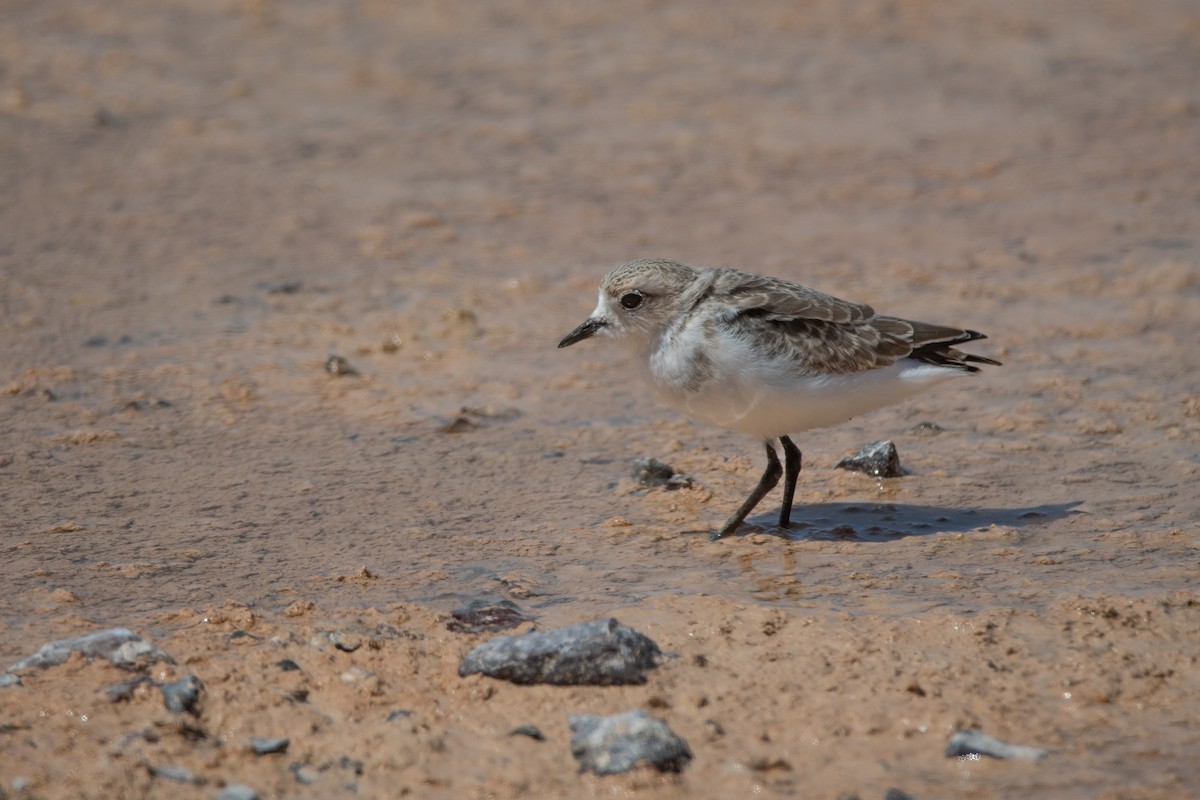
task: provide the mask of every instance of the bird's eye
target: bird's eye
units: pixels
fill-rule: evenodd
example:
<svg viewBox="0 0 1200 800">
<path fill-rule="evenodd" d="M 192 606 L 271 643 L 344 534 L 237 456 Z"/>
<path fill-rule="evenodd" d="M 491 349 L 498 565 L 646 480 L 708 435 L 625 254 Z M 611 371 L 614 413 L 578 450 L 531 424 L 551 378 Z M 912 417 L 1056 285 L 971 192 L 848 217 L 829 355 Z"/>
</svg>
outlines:
<svg viewBox="0 0 1200 800">
<path fill-rule="evenodd" d="M 630 310 L 637 308 L 643 302 L 643 295 L 637 292 L 629 292 L 624 294 L 620 298 L 620 302 L 623 307 Z"/>
</svg>

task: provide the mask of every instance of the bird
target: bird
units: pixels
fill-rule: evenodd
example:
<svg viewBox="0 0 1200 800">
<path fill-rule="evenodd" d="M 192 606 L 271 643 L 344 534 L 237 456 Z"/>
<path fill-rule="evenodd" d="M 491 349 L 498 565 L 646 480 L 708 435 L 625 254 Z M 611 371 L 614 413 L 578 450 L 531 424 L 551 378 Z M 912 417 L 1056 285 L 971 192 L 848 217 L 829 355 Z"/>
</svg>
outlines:
<svg viewBox="0 0 1200 800">
<path fill-rule="evenodd" d="M 790 281 L 725 267 L 694 267 L 668 259 L 645 259 L 628 262 L 610 271 L 600 282 L 598 303 L 587 319 L 559 341 L 561 349 L 595 336 L 609 336 L 627 346 L 639 374 L 663 403 L 698 421 L 756 437 L 764 443 L 768 464 L 754 490 L 712 538 L 721 539 L 734 533 L 767 494 L 785 479 L 778 527 L 788 529 L 803 455 L 790 436 L 845 421 L 858 415 L 899 402 L 950 379 L 979 373 L 981 365 L 1002 366 L 997 360 L 960 351 L 957 346 L 988 338 L 978 331 L 876 314 L 870 305 L 848 301 Z M 773 443 L 778 441 L 785 457 L 782 465 Z"/>
</svg>

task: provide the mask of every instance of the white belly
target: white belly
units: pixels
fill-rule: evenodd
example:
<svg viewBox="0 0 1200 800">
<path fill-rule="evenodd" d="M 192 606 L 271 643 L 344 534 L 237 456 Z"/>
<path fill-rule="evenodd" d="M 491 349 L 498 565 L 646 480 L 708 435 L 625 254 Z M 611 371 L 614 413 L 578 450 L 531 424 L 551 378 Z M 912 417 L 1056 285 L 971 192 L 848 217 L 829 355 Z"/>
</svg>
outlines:
<svg viewBox="0 0 1200 800">
<path fill-rule="evenodd" d="M 741 343 L 724 340 L 711 364 L 711 377 L 697 388 L 688 389 L 685 352 L 660 353 L 648 360 L 647 380 L 664 403 L 697 420 L 766 439 L 840 423 L 866 412 L 893 405 L 953 377 L 964 375 L 962 371 L 905 358 L 891 366 L 851 374 L 813 375 L 796 374 L 790 362 L 768 362 Z"/>
</svg>

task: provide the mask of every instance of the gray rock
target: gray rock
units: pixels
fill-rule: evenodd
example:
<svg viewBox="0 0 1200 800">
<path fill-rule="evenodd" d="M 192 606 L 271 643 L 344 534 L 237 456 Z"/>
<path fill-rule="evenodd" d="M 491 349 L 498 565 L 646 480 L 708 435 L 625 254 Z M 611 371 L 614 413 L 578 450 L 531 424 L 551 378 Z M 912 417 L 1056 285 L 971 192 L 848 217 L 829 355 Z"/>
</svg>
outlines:
<svg viewBox="0 0 1200 800">
<path fill-rule="evenodd" d="M 6 688 L 12 686 L 23 685 L 20 676 L 10 672 L 5 672 L 0 674 L 0 688 Z"/>
<path fill-rule="evenodd" d="M 103 658 L 120 667 L 135 668 L 161 660 L 171 661 L 166 654 L 129 629 L 113 628 L 76 637 L 46 643 L 33 655 L 9 667 L 9 672 L 18 673 L 63 663 L 76 651 L 90 659 Z"/>
<path fill-rule="evenodd" d="M 495 638 L 477 647 L 463 659 L 459 669 L 460 677 L 480 673 L 519 684 L 594 685 L 640 684 L 646 682 L 646 671 L 657 666 L 662 654 L 657 645 L 647 637 L 613 619 L 591 621 L 555 630 Z"/>
<path fill-rule="evenodd" d="M 296 781 L 304 785 L 309 785 L 315 783 L 319 777 L 319 773 L 300 762 L 294 762 L 288 766 L 289 771 L 293 773 Z"/>
<path fill-rule="evenodd" d="M 290 744 L 290 739 L 286 738 L 277 738 L 253 737 L 250 741 L 251 748 L 256 755 L 281 754 L 286 752 Z"/>
<path fill-rule="evenodd" d="M 670 729 L 665 722 L 638 710 L 606 717 L 587 715 L 572 716 L 568 722 L 573 735 L 571 742 L 572 753 L 579 763 L 581 771 L 591 771 L 598 775 L 609 775 L 628 771 L 643 760 L 663 772 L 680 772 L 693 757 L 687 743 Z"/>
<path fill-rule="evenodd" d="M 899 457 L 894 443 L 889 440 L 880 440 L 865 445 L 856 455 L 843 459 L 836 464 L 836 468 L 862 472 L 877 478 L 888 478 L 904 476 L 906 472 L 900 463 Z"/>
<path fill-rule="evenodd" d="M 173 712 L 178 713 L 188 712 L 198 717 L 200 696 L 204 687 L 199 678 L 194 675 L 188 675 L 179 680 L 161 685 L 165 708 Z"/>
<path fill-rule="evenodd" d="M 1047 754 L 1046 750 L 1032 747 L 1008 744 L 974 729 L 964 729 L 955 733 L 951 738 L 945 751 L 945 757 L 955 757 L 978 754 L 1000 759 L 1018 759 L 1039 760 Z"/>
<path fill-rule="evenodd" d="M 155 777 L 160 777 L 183 783 L 191 783 L 195 780 L 192 773 L 186 769 L 181 767 L 163 765 L 165 766 L 150 766 L 149 769 L 150 774 Z"/>
<path fill-rule="evenodd" d="M 676 472 L 671 466 L 650 457 L 642 457 L 635 460 L 632 476 L 641 486 L 654 487 L 661 487 L 671 490 L 691 487 L 694 483 L 689 476 Z"/>
<path fill-rule="evenodd" d="M 916 800 L 913 796 L 897 788 L 891 788 L 884 794 L 884 800 Z"/>
<path fill-rule="evenodd" d="M 218 793 L 217 800 L 259 800 L 259 794 L 254 790 L 244 785 L 236 784 L 227 786 Z"/>
</svg>

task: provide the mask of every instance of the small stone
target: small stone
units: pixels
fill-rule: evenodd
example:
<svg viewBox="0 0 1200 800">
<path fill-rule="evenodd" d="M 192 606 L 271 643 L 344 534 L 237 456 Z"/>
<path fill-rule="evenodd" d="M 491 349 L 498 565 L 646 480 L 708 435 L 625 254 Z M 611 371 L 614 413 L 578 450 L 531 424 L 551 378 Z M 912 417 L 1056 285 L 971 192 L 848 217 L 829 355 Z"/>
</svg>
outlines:
<svg viewBox="0 0 1200 800">
<path fill-rule="evenodd" d="M 856 455 L 843 459 L 836 464 L 836 468 L 862 472 L 877 478 L 890 478 L 903 476 L 906 472 L 901 466 L 898 454 L 894 443 L 889 440 L 880 440 L 865 445 Z"/>
<path fill-rule="evenodd" d="M 72 653 L 79 652 L 90 659 L 103 658 L 120 667 L 135 668 L 150 662 L 160 660 L 171 661 L 167 655 L 130 630 L 123 628 L 114 628 L 67 639 L 50 642 L 44 645 L 32 656 L 10 666 L 9 671 L 14 673 L 61 664 L 67 660 Z"/>
<path fill-rule="evenodd" d="M 176 713 L 188 712 L 195 716 L 199 716 L 199 703 L 204 684 L 194 675 L 188 675 L 174 682 L 164 684 L 160 687 L 163 694 L 165 708 Z"/>
<path fill-rule="evenodd" d="M 290 744 L 290 739 L 286 738 L 275 738 L 253 737 L 250 741 L 251 748 L 256 755 L 280 754 L 286 752 Z"/>
<path fill-rule="evenodd" d="M 934 436 L 944 432 L 944 428 L 935 422 L 929 421 L 923 421 L 910 429 L 910 433 L 927 436 Z"/>
<path fill-rule="evenodd" d="M 494 603 L 486 600 L 474 600 L 465 607 L 451 612 L 452 620 L 445 625 L 450 632 L 474 634 L 484 632 L 496 632 L 517 627 L 531 620 L 515 603 L 504 599 Z"/>
<path fill-rule="evenodd" d="M 897 788 L 891 788 L 884 794 L 884 800 L 915 800 L 914 796 Z"/>
<path fill-rule="evenodd" d="M 999 759 L 1018 759 L 1039 760 L 1047 755 L 1047 750 L 1032 747 L 1008 744 L 974 729 L 964 729 L 955 733 L 951 738 L 945 751 L 945 756 L 949 758 L 971 755 L 984 755 Z"/>
<path fill-rule="evenodd" d="M 153 680 L 148 676 L 144 675 L 140 675 L 134 678 L 114 684 L 110 685 L 104 689 L 106 699 L 111 703 L 131 700 L 136 692 L 142 685 L 153 684 Z"/>
<path fill-rule="evenodd" d="M 362 639 L 358 636 L 335 631 L 327 633 L 329 641 L 339 650 L 346 652 L 354 652 L 362 646 Z"/>
<path fill-rule="evenodd" d="M 408 718 L 412 716 L 414 712 L 406 709 L 392 710 L 386 718 L 388 722 L 391 722 L 400 719 Z"/>
<path fill-rule="evenodd" d="M 216 800 L 259 800 L 259 794 L 254 790 L 244 785 L 235 784 L 227 786 L 218 793 Z"/>
<path fill-rule="evenodd" d="M 677 472 L 670 466 L 653 458 L 645 457 L 635 459 L 632 477 L 640 486 L 649 487 L 662 487 L 668 490 L 675 490 L 692 487 L 694 481 L 688 476 Z"/>
<path fill-rule="evenodd" d="M 529 724 L 525 724 L 516 727 L 509 732 L 508 736 L 525 736 L 538 741 L 544 741 L 545 737 L 540 730 L 536 726 Z"/>
<path fill-rule="evenodd" d="M 150 774 L 155 777 L 160 777 L 183 783 L 192 783 L 194 779 L 193 774 L 185 768 L 167 765 L 157 766 L 148 766 Z"/>
<path fill-rule="evenodd" d="M 345 683 L 354 683 L 359 682 L 368 678 L 374 673 L 360 667 L 355 666 L 348 669 L 340 674 L 340 679 Z"/>
<path fill-rule="evenodd" d="M 316 782 L 319 777 L 317 772 L 299 762 L 295 762 L 289 765 L 289 771 L 292 772 L 297 782 L 305 785 L 309 785 Z"/>
<path fill-rule="evenodd" d="M 295 671 L 300 671 L 301 667 L 294 661 L 290 659 L 282 659 L 275 664 L 279 669 L 286 672 Z"/>
<path fill-rule="evenodd" d="M 602 776 L 628 771 L 644 760 L 662 772 L 680 772 L 693 757 L 687 743 L 672 731 L 663 720 L 650 716 L 638 709 L 607 717 L 588 715 L 572 716 L 568 722 L 573 735 L 571 742 L 572 753 L 579 763 L 581 771 L 590 771 Z"/>
<path fill-rule="evenodd" d="M 663 653 L 651 639 L 613 619 L 591 621 L 555 630 L 494 638 L 477 647 L 464 658 L 459 669 L 460 677 L 480 673 L 519 684 L 594 685 L 640 684 L 646 682 L 646 671 L 657 666 Z"/>
<path fill-rule="evenodd" d="M 10 672 L 0 673 L 0 688 L 4 688 L 22 685 L 22 681 L 19 675 L 14 674 Z"/>
<path fill-rule="evenodd" d="M 327 373 L 334 376 L 350 376 L 359 374 L 357 370 L 343 357 L 338 355 L 330 355 L 326 360 L 324 368 Z"/>
</svg>

